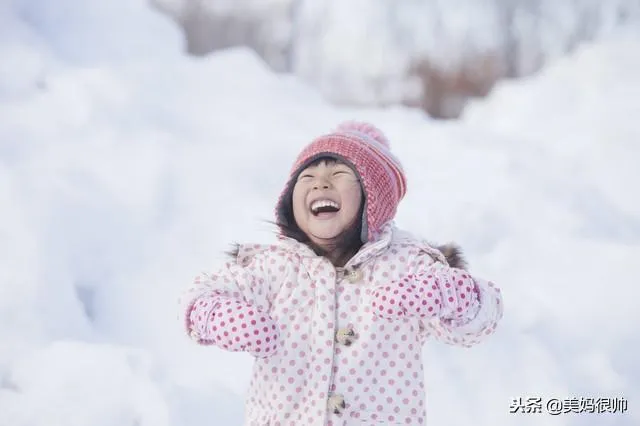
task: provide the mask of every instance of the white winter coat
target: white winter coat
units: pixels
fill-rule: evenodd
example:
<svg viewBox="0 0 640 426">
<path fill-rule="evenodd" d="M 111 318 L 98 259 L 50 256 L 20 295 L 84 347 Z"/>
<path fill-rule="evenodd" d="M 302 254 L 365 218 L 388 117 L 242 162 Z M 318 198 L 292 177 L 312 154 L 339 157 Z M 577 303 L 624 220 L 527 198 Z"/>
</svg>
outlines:
<svg viewBox="0 0 640 426">
<path fill-rule="evenodd" d="M 235 262 L 230 262 L 217 272 L 199 277 L 181 299 L 182 322 L 188 306 L 215 290 L 239 298 L 269 313 L 280 329 L 280 348 L 272 357 L 256 359 L 246 402 L 245 426 L 338 426 L 401 425 L 422 426 L 426 424 L 425 389 L 421 350 L 428 337 L 453 345 L 471 347 L 493 333 L 503 313 L 501 292 L 490 282 L 473 277 L 479 289 L 479 307 L 464 325 L 455 327 L 439 319 L 424 322 L 416 317 L 390 321 L 378 318 L 371 312 L 372 289 L 383 284 L 391 284 L 436 262 L 447 263 L 440 251 L 389 224 L 376 242 L 366 244 L 343 268 L 335 268 L 326 258 L 318 256 L 305 245 L 285 237 L 277 245 L 252 245 L 242 246 Z M 351 328 L 356 336 L 349 346 L 335 336 Z M 336 399 L 345 406 L 340 415 L 333 412 Z"/>
</svg>

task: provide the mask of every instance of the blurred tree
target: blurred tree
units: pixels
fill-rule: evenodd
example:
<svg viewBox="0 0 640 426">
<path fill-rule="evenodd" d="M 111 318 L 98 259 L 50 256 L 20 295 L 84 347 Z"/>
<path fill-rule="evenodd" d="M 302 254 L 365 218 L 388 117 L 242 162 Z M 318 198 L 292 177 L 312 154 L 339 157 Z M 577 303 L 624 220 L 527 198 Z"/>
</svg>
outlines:
<svg viewBox="0 0 640 426">
<path fill-rule="evenodd" d="M 570 52 L 582 43 L 603 36 L 622 25 L 640 23 L 640 0 L 404 0 L 400 2 L 393 0 L 239 0 L 151 0 L 154 5 L 172 17 L 184 30 L 187 53 L 198 56 L 233 46 L 248 46 L 254 49 L 274 71 L 293 73 L 318 88 L 329 101 L 342 104 L 380 106 L 401 104 L 419 107 L 435 118 L 457 118 L 469 98 L 486 96 L 500 79 L 523 77 L 536 72 L 548 61 Z"/>
</svg>

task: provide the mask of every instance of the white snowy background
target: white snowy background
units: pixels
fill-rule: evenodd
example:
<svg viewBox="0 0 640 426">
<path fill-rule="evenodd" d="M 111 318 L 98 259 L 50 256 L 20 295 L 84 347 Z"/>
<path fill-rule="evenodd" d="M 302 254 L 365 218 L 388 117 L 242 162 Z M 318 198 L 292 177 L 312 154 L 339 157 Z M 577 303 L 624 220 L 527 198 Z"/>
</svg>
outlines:
<svg viewBox="0 0 640 426">
<path fill-rule="evenodd" d="M 55 1 L 0 0 L 0 426 L 240 426 L 242 421 L 243 398 L 251 370 L 250 356 L 195 346 L 183 333 L 176 319 L 176 295 L 201 269 L 215 266 L 232 241 L 273 241 L 272 210 L 294 156 L 307 141 L 347 118 L 371 120 L 387 133 L 408 174 L 410 190 L 399 211 L 397 224 L 437 242 L 455 241 L 463 247 L 475 273 L 495 280 L 503 289 L 506 311 L 498 332 L 484 344 L 469 350 L 432 343 L 425 347 L 429 426 L 478 426 L 630 426 L 640 424 L 640 325 L 638 261 L 640 254 L 640 120 L 640 30 L 612 32 L 551 63 L 533 77 L 501 83 L 489 98 L 470 104 L 459 121 L 431 121 L 423 112 L 397 107 L 383 109 L 347 109 L 330 105 L 315 88 L 289 75 L 276 75 L 249 49 L 235 48 L 196 59 L 185 56 L 179 28 L 142 0 Z M 619 397 L 628 399 L 627 414 L 509 414 L 510 397 Z"/>
</svg>

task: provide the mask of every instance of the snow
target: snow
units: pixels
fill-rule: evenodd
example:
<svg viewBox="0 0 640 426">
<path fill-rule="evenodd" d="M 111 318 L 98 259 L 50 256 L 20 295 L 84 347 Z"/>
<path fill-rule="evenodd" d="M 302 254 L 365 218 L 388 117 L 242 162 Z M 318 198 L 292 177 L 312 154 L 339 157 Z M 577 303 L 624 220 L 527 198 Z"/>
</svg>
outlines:
<svg viewBox="0 0 640 426">
<path fill-rule="evenodd" d="M 476 273 L 494 279 L 503 289 L 507 313 L 496 335 L 471 351 L 430 343 L 426 348 L 429 424 L 458 426 L 551 425 L 637 425 L 640 419 L 636 406 L 640 402 L 638 271 L 635 265 L 640 252 L 640 201 L 633 186 L 639 180 L 640 34 L 631 32 L 608 37 L 550 65 L 533 77 L 502 83 L 488 99 L 471 104 L 460 121 L 436 122 L 408 108 L 358 109 L 332 107 L 315 90 L 292 77 L 273 74 L 258 56 L 246 49 L 230 49 L 196 60 L 180 53 L 180 35 L 171 23 L 141 0 L 103 3 L 68 0 L 51 5 L 17 0 L 0 2 L 0 171 L 0 426 L 171 426 L 240 425 L 251 357 L 193 345 L 176 322 L 176 299 L 181 289 L 202 269 L 216 264 L 232 241 L 273 241 L 273 208 L 294 157 L 304 143 L 345 119 L 367 119 L 384 129 L 408 173 L 410 192 L 399 209 L 398 224 L 437 242 L 459 242 Z M 603 415 L 509 414 L 510 397 L 621 397 L 629 400 L 628 413 Z"/>
</svg>

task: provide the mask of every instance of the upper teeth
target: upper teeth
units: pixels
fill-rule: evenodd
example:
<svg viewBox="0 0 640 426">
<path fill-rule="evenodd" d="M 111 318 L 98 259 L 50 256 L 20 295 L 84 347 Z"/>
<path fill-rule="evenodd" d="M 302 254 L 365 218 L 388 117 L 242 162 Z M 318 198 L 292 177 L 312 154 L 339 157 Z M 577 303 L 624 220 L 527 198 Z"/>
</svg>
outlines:
<svg viewBox="0 0 640 426">
<path fill-rule="evenodd" d="M 330 206 L 339 209 L 339 207 L 337 203 L 331 200 L 316 200 L 318 201 L 314 201 L 311 205 L 311 210 L 315 211 L 320 208 Z"/>
</svg>

